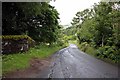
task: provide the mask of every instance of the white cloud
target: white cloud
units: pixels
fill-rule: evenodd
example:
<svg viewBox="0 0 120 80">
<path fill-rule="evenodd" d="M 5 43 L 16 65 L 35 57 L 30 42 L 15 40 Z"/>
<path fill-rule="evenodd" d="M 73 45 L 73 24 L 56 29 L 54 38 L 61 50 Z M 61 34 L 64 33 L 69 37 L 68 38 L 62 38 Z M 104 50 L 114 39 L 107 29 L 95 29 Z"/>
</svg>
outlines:
<svg viewBox="0 0 120 80">
<path fill-rule="evenodd" d="M 55 2 L 51 1 L 50 3 L 52 6 L 56 6 L 55 7 L 60 14 L 59 16 L 61 21 L 61 23 L 59 24 L 65 25 L 69 25 L 75 15 L 78 11 L 81 11 L 87 8 L 89 8 L 93 5 L 95 4 L 93 3 L 97 3 L 101 0 L 56 0 Z"/>
</svg>

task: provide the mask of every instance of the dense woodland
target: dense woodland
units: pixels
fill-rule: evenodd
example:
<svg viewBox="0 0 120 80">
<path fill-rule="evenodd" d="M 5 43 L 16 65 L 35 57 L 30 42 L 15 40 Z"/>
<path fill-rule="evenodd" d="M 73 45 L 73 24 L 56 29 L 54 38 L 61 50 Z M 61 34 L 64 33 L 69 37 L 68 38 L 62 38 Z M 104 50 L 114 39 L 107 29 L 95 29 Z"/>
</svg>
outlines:
<svg viewBox="0 0 120 80">
<path fill-rule="evenodd" d="M 45 2 L 31 2 L 33 3 L 29 2 L 17 2 L 19 3 L 13 2 L 3 2 L 2 5 L 3 6 L 2 9 L 3 16 L 2 21 L 3 21 L 2 32 L 3 35 L 27 35 L 34 39 L 36 42 L 51 43 L 56 41 L 58 37 L 58 31 L 60 28 L 58 24 L 58 19 L 59 19 L 58 15 L 59 15 L 57 11 L 53 6 L 49 5 L 49 3 Z"/>
<path fill-rule="evenodd" d="M 65 30 L 66 34 L 66 35 L 70 37 L 71 36 L 73 37 L 70 39 L 77 40 L 78 44 L 79 44 L 81 49 L 86 52 L 103 59 L 108 59 L 113 61 L 114 62 L 118 62 L 119 59 L 120 61 L 120 47 L 119 49 L 120 43 L 120 7 L 117 6 L 120 5 L 120 3 L 118 2 L 111 2 L 107 3 L 103 2 L 98 3 L 100 4 L 94 4 L 92 8 L 77 12 L 71 23 L 73 25 Z M 77 39 L 75 38 L 76 36 L 77 38 Z M 78 35 L 75 35 L 76 34 Z"/>
</svg>

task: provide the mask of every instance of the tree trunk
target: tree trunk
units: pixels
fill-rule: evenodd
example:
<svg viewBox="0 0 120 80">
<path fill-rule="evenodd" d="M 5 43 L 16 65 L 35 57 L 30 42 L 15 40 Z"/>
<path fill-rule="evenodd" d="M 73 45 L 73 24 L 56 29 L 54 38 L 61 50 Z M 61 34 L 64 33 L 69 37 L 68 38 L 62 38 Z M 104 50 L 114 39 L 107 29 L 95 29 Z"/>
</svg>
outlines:
<svg viewBox="0 0 120 80">
<path fill-rule="evenodd" d="M 102 48 L 104 45 L 104 34 L 102 37 Z"/>
</svg>

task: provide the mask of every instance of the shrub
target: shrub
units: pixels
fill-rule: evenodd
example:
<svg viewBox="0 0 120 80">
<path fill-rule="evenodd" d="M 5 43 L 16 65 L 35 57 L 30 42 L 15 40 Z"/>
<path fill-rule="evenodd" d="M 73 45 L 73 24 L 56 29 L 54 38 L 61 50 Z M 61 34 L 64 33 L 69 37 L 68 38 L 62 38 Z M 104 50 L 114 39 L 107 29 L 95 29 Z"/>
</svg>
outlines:
<svg viewBox="0 0 120 80">
<path fill-rule="evenodd" d="M 80 44 L 80 46 L 81 50 L 85 52 L 88 46 L 88 43 L 86 42 L 84 42 Z"/>
<path fill-rule="evenodd" d="M 118 54 L 116 48 L 115 50 L 115 46 L 102 46 L 104 47 L 99 47 L 97 51 L 97 54 L 95 54 L 101 58 L 107 58 L 115 62 L 119 61 L 118 60 L 118 55 L 117 57 Z"/>
</svg>

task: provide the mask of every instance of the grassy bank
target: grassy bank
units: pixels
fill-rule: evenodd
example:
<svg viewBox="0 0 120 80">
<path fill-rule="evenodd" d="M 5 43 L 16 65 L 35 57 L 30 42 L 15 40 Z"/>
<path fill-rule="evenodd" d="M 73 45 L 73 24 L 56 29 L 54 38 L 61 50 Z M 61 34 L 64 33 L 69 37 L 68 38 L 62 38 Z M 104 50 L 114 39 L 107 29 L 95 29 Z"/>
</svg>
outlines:
<svg viewBox="0 0 120 80">
<path fill-rule="evenodd" d="M 29 67 L 29 63 L 30 59 L 34 57 L 43 59 L 44 58 L 48 57 L 63 47 L 61 46 L 54 46 L 56 45 L 52 46 L 43 45 L 39 45 L 35 47 L 30 49 L 28 52 L 14 54 L 4 55 L 2 57 L 2 68 L 3 74 L 7 74 L 5 73 L 19 69 L 23 69 L 27 67 Z"/>
<path fill-rule="evenodd" d="M 77 45 L 81 51 L 85 52 L 90 55 L 96 57 L 97 50 L 89 45 L 90 44 L 85 45 L 87 44 L 85 43 L 81 44 L 77 44 Z"/>
<path fill-rule="evenodd" d="M 102 60 L 109 63 L 116 65 L 117 63 L 113 60 L 107 57 L 105 58 L 106 57 L 101 57 L 101 55 L 98 55 L 98 49 L 96 49 L 89 44 L 88 44 L 85 42 L 81 44 L 78 44 L 79 49 L 84 52 L 92 56 Z M 104 55 L 103 54 L 103 56 L 104 56 Z"/>
</svg>

